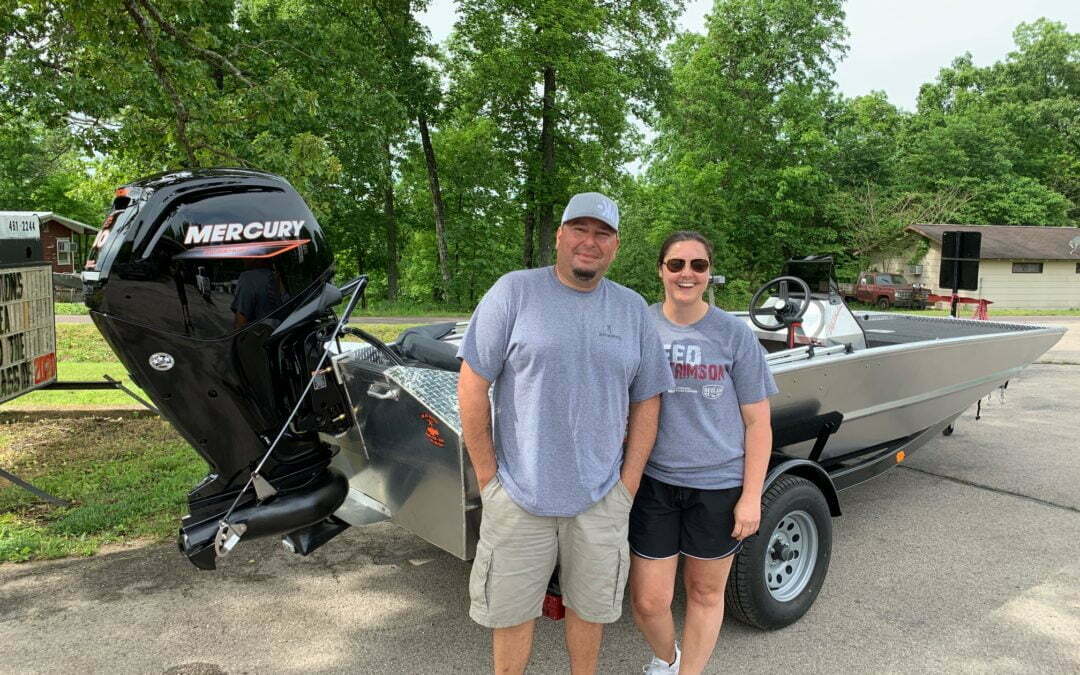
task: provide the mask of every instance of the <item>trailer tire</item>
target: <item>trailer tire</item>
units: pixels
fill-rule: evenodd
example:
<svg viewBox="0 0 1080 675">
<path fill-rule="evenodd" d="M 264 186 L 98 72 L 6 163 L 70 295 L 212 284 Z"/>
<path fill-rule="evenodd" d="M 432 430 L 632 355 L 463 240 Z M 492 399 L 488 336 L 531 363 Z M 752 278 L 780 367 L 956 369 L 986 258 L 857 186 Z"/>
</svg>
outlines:
<svg viewBox="0 0 1080 675">
<path fill-rule="evenodd" d="M 892 304 L 888 296 L 879 296 L 876 301 L 875 304 L 879 309 L 884 310 L 888 310 Z"/>
<path fill-rule="evenodd" d="M 727 613 L 739 621 L 763 630 L 774 630 L 787 626 L 801 618 L 810 608 L 823 584 L 831 556 L 831 517 L 828 504 L 820 489 L 810 481 L 796 476 L 786 475 L 775 481 L 762 498 L 762 517 L 758 533 L 747 539 L 733 563 L 725 593 Z M 781 565 L 795 573 L 786 583 L 777 583 L 777 577 L 770 578 L 767 567 Z M 807 554 L 799 565 L 785 566 L 783 556 L 792 554 L 792 549 L 798 549 L 798 554 Z M 798 533 L 798 542 L 787 547 L 786 537 L 792 532 Z"/>
</svg>

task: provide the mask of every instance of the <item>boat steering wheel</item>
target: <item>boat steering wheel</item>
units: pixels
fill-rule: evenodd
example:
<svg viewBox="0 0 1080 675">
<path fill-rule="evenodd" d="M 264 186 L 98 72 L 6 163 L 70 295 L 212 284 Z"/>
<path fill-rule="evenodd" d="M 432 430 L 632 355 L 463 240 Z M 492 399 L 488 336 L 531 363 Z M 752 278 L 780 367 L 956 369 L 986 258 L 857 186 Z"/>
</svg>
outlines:
<svg viewBox="0 0 1080 675">
<path fill-rule="evenodd" d="M 750 301 L 749 312 L 749 318 L 754 325 L 763 330 L 770 331 L 778 331 L 798 323 L 810 306 L 811 299 L 811 292 L 807 283 L 800 278 L 793 276 L 781 276 L 768 281 L 757 290 Z M 777 287 L 780 303 L 772 307 L 760 307 L 759 303 L 763 298 L 773 294 L 767 292 Z M 797 304 L 793 303 L 789 300 L 788 283 L 796 284 L 803 295 L 802 303 Z M 769 324 L 760 320 L 758 316 L 769 316 L 775 320 L 776 324 Z"/>
</svg>

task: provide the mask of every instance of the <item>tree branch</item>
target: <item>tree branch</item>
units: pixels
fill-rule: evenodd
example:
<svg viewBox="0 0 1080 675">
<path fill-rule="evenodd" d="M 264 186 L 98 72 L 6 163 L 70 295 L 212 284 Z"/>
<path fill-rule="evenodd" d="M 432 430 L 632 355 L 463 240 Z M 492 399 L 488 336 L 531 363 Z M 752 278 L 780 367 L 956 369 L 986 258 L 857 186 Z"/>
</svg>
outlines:
<svg viewBox="0 0 1080 675">
<path fill-rule="evenodd" d="M 287 41 L 275 39 L 268 39 L 255 44 L 240 44 L 234 49 L 234 53 L 242 49 L 250 49 L 258 52 L 266 56 L 271 56 L 273 55 L 261 47 L 267 44 L 277 43 L 297 53 L 311 61 L 317 63 L 330 65 L 334 63 L 330 60 L 319 58 L 307 53 Z"/>
<path fill-rule="evenodd" d="M 172 103 L 176 116 L 176 124 L 178 140 L 186 156 L 189 167 L 196 167 L 198 163 L 186 130 L 189 114 L 178 94 L 162 62 L 158 53 L 155 39 L 144 16 L 139 11 L 134 0 L 124 0 L 125 7 L 134 22 L 141 37 L 146 45 L 153 72 Z"/>
<path fill-rule="evenodd" d="M 246 160 L 238 156 L 208 145 L 204 143 L 200 143 L 193 146 L 194 149 L 201 150 L 206 150 L 220 157 L 234 162 L 239 166 L 246 168 L 250 168 L 252 165 Z"/>
<path fill-rule="evenodd" d="M 195 45 L 162 16 L 149 0 L 138 0 L 154 20 L 164 31 L 172 36 L 189 49 L 197 54 L 204 60 L 214 65 L 225 68 L 248 87 L 254 87 L 253 83 L 247 78 L 242 73 L 228 58 L 214 51 Z"/>
</svg>

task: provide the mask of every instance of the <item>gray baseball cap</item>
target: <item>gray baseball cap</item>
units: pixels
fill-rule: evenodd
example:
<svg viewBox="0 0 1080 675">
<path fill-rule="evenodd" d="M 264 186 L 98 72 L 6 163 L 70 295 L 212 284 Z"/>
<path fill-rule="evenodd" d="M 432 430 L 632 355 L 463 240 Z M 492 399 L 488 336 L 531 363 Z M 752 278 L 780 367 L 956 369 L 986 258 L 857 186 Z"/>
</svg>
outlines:
<svg viewBox="0 0 1080 675">
<path fill-rule="evenodd" d="M 588 217 L 593 218 L 605 223 L 617 232 L 619 228 L 619 210 L 614 201 L 599 192 L 586 192 L 576 194 L 570 199 L 562 215 L 561 224 L 577 218 Z"/>
</svg>

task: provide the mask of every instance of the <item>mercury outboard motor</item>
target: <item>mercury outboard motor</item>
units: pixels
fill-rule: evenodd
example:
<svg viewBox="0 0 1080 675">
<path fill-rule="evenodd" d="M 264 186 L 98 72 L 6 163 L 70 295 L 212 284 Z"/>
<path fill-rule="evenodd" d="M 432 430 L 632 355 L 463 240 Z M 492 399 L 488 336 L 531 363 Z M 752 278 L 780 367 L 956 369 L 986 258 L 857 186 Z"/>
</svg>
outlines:
<svg viewBox="0 0 1080 675">
<path fill-rule="evenodd" d="M 296 191 L 281 177 L 235 168 L 163 173 L 119 188 L 86 264 L 84 283 L 91 317 L 136 384 L 146 392 L 164 416 L 209 464 L 209 474 L 188 494 L 189 513 L 182 521 L 177 543 L 198 567 L 212 569 L 223 545 L 229 550 L 240 532 L 247 538 L 283 534 L 305 554 L 347 527 L 331 515 L 343 503 L 348 487 L 345 477 L 328 467 L 332 453 L 318 438 L 318 431 L 342 432 L 352 420 L 345 398 L 332 379 L 316 372 L 326 342 L 336 337 L 337 318 L 330 308 L 343 298 L 332 284 L 333 256 L 317 220 Z M 226 515 L 234 541 L 221 540 Z"/>
</svg>

